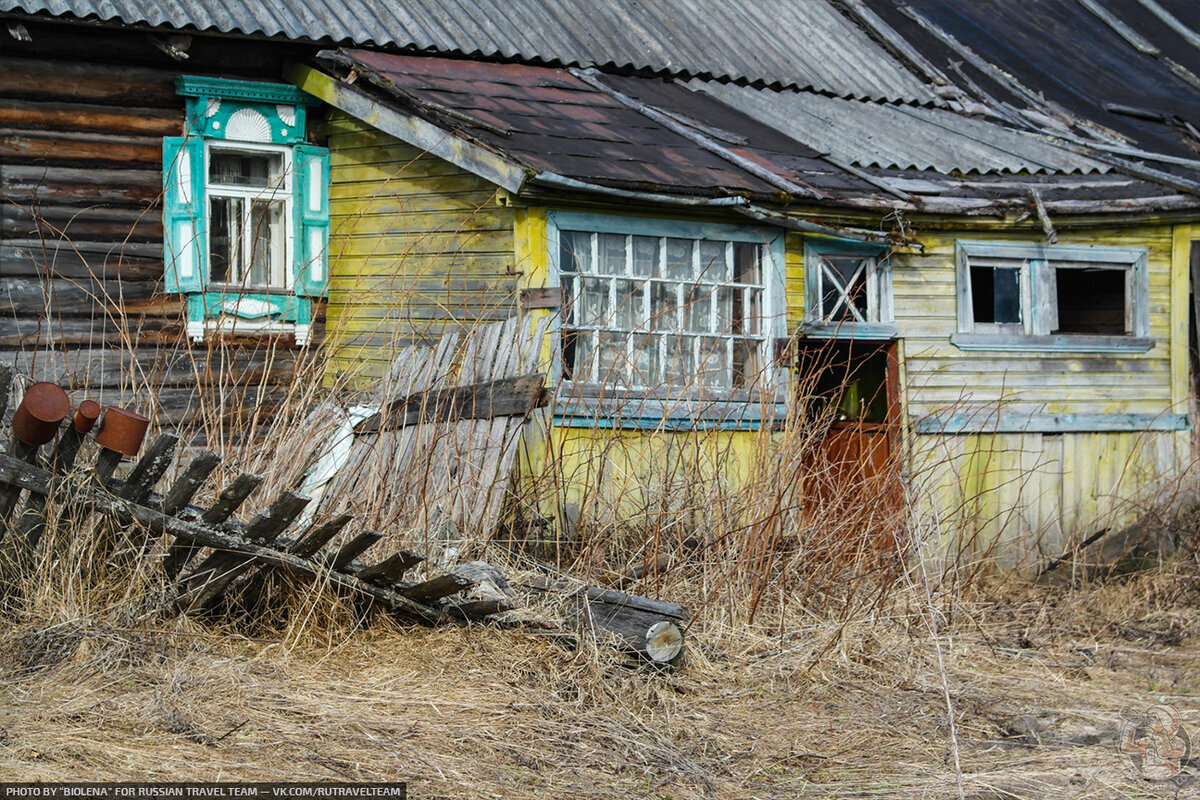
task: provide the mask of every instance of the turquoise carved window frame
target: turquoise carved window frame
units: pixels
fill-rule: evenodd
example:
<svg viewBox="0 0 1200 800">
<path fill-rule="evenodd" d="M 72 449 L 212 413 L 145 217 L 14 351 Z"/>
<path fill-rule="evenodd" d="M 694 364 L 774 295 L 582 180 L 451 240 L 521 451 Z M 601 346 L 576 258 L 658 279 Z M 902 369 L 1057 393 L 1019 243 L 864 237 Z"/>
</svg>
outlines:
<svg viewBox="0 0 1200 800">
<path fill-rule="evenodd" d="M 186 99 L 184 136 L 163 139 L 164 189 L 165 292 L 185 295 L 188 337 L 197 343 L 213 332 L 294 334 L 298 346 L 310 342 L 314 302 L 328 292 L 329 150 L 309 144 L 306 139 L 307 112 L 318 100 L 289 85 L 181 75 L 176 81 L 177 93 Z M 214 156 L 232 156 L 274 166 L 269 184 L 252 189 L 213 171 Z M 252 261 L 263 247 L 265 263 L 275 263 L 266 281 L 251 282 L 254 269 L 245 262 L 238 270 L 227 264 L 220 280 L 211 260 L 218 241 Z M 238 213 L 217 225 L 213 220 L 215 200 L 223 200 L 222 213 L 233 207 Z"/>
</svg>

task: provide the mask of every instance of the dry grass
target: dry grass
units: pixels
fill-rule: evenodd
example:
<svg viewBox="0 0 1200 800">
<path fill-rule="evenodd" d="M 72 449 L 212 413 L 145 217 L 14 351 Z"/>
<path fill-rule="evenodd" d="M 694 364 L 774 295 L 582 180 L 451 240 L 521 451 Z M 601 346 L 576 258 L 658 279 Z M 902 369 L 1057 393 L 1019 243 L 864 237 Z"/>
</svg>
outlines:
<svg viewBox="0 0 1200 800">
<path fill-rule="evenodd" d="M 335 612 L 318 624 L 244 638 L 181 621 L 126 620 L 124 625 L 78 620 L 16 626 L 3 635 L 4 669 L 0 692 L 0 776 L 7 779 L 410 780 L 416 797 L 934 797 L 955 795 L 951 750 L 937 664 L 918 592 L 901 590 L 871 615 L 845 621 L 791 619 L 787 628 L 694 626 L 688 667 L 669 674 L 632 669 L 611 652 L 573 652 L 533 634 L 484 629 L 404 629 L 382 620 L 358 630 Z M 1200 654 L 1191 635 L 1199 619 L 1195 564 L 1120 584 L 1073 589 L 980 586 L 965 596 L 939 598 L 948 683 L 956 712 L 965 785 L 971 797 L 1078 797 L 1161 796 L 1163 787 L 1137 778 L 1114 745 L 1122 706 L 1174 703 L 1191 732 L 1200 728 Z"/>
<path fill-rule="evenodd" d="M 921 550 L 894 559 L 871 544 L 872 529 L 839 501 L 804 510 L 796 491 L 814 441 L 813 429 L 796 424 L 781 436 L 764 437 L 748 482 L 715 481 L 705 469 L 724 452 L 679 445 L 656 485 L 628 480 L 608 502 L 630 509 L 622 491 L 638 492 L 633 513 L 593 517 L 559 544 L 559 561 L 578 570 L 615 573 L 661 552 L 671 556 L 672 568 L 632 587 L 696 607 L 685 668 L 668 673 L 637 669 L 607 648 L 574 650 L 533 633 L 481 627 L 429 630 L 374 616 L 367 625 L 320 591 L 297 595 L 289 616 L 248 627 L 215 627 L 163 614 L 166 592 L 150 560 L 95 573 L 94 542 L 83 525 L 67 525 L 24 578 L 0 639 L 0 780 L 408 780 L 416 797 L 586 798 L 955 797 L 991 798 L 1161 796 L 1165 787 L 1140 779 L 1114 744 L 1122 707 L 1166 702 L 1178 707 L 1189 730 L 1200 731 L 1200 651 L 1194 643 L 1200 566 L 1184 557 L 1120 582 L 1038 587 L 968 569 L 971 580 L 950 581 L 934 569 L 926 576 Z M 232 453 L 225 471 L 264 469 L 275 487 L 293 485 L 300 462 L 293 432 L 318 394 L 293 390 L 301 400 L 285 406 L 254 448 Z M 478 545 L 509 568 L 523 562 L 518 541 Z"/>
</svg>

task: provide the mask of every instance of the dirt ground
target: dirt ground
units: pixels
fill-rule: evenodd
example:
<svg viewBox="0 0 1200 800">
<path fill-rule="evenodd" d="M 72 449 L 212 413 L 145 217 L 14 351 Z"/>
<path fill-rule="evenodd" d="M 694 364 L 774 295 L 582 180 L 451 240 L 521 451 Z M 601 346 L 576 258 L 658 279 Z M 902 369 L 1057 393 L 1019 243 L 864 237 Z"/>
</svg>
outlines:
<svg viewBox="0 0 1200 800">
<path fill-rule="evenodd" d="M 1080 590 L 1011 587 L 923 604 L 901 591 L 869 616 L 842 621 L 792 613 L 805 624 L 724 628 L 702 619 L 690 633 L 689 663 L 673 673 L 636 669 L 608 649 L 573 651 L 534 634 L 485 628 L 429 630 L 378 622 L 357 632 L 332 624 L 262 638 L 230 637 L 186 620 L 141 627 L 67 621 L 0 634 L 0 780 L 409 780 L 412 797 L 613 798 L 957 797 L 956 754 L 966 798 L 1200 797 L 1200 760 L 1187 753 L 1174 780 L 1149 780 L 1117 746 L 1124 708 L 1174 707 L 1193 743 L 1200 743 L 1200 616 L 1193 579 L 1158 575 Z M 954 710 L 954 740 L 947 713 L 947 691 Z"/>
</svg>

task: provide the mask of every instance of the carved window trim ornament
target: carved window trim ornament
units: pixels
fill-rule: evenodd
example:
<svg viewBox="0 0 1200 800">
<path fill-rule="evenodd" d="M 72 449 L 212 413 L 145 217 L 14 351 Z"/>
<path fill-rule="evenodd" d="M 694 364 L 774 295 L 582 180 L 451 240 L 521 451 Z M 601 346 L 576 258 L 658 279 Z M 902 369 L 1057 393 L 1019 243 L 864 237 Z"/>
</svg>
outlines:
<svg viewBox="0 0 1200 800">
<path fill-rule="evenodd" d="M 960 241 L 956 245 L 957 293 L 957 331 L 950 340 L 962 350 L 1098 352 L 1147 352 L 1156 343 L 1149 333 L 1149 299 L 1148 254 L 1146 248 L 1124 248 L 1112 246 Z M 1107 329 L 1080 330 L 1088 325 L 1067 323 L 1066 315 L 1092 311 L 1095 297 L 1074 307 L 1063 303 L 1072 301 L 1070 283 L 1080 286 L 1093 285 L 1093 291 L 1106 292 L 1109 307 L 1120 294 L 1124 309 L 1109 308 L 1105 316 Z M 987 291 L 989 270 L 991 274 L 991 297 L 995 297 L 997 282 L 1007 283 L 1010 299 L 994 300 L 991 310 L 979 291 Z M 1106 290 L 1095 290 L 1105 282 L 1112 285 Z M 980 308 L 988 319 L 977 319 Z"/>
<path fill-rule="evenodd" d="M 556 318 L 555 374 L 560 376 L 556 417 L 557 424 L 635 429 L 687 429 L 696 428 L 753 429 L 785 415 L 787 370 L 774 363 L 775 342 L 786 336 L 783 230 L 759 227 L 552 210 L 546 215 L 551 288 L 561 292 L 562 309 Z M 601 355 L 607 345 L 615 355 L 606 359 Z"/>
<path fill-rule="evenodd" d="M 196 343 L 216 331 L 243 333 L 294 333 L 297 346 L 310 342 L 314 300 L 328 293 L 329 151 L 305 142 L 307 109 L 318 101 L 290 85 L 190 76 L 176 78 L 177 93 L 186 100 L 184 136 L 163 139 L 164 189 L 165 291 L 186 296 L 187 336 Z"/>
</svg>

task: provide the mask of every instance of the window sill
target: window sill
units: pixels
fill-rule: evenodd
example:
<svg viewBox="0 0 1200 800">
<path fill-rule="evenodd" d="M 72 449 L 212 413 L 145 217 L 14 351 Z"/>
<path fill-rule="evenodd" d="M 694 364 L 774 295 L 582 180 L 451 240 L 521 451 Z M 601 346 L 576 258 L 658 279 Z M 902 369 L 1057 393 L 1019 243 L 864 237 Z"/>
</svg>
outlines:
<svg viewBox="0 0 1200 800">
<path fill-rule="evenodd" d="M 950 337 L 950 342 L 960 349 L 966 351 L 1052 352 L 1096 352 L 1119 353 L 1145 353 L 1155 346 L 1155 339 L 1147 337 L 1081 335 L 1051 335 L 1031 336 L 1012 334 L 992 334 L 956 333 Z"/>
<path fill-rule="evenodd" d="M 851 339 L 869 341 L 884 341 L 893 339 L 898 336 L 898 329 L 895 324 L 883 323 L 812 324 L 808 322 L 801 328 L 801 335 L 806 338 L 823 339 Z"/>
<path fill-rule="evenodd" d="M 671 398 L 653 397 L 638 393 L 565 384 L 559 390 L 553 413 L 555 424 L 564 427 L 606 429 L 681 431 L 708 430 L 751 431 L 781 426 L 787 415 L 787 406 L 782 394 L 776 396 L 774 403 L 760 396 L 756 399 L 732 399 L 728 396 Z"/>
</svg>

